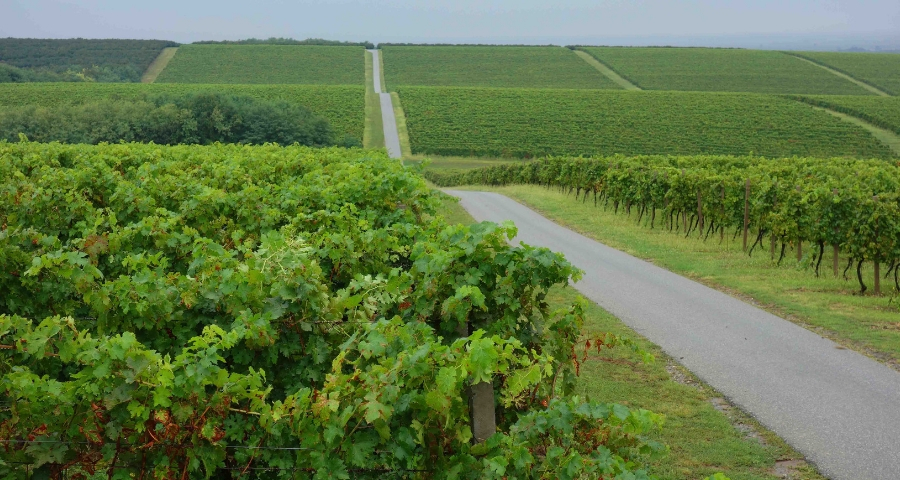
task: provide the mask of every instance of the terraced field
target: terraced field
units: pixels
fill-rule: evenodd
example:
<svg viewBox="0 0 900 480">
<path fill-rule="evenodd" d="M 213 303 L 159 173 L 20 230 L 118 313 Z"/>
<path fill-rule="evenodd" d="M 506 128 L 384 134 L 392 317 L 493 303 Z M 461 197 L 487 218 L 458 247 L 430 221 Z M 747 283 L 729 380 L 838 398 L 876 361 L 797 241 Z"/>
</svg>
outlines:
<svg viewBox="0 0 900 480">
<path fill-rule="evenodd" d="M 386 87 L 392 91 L 401 86 L 517 87 L 530 88 L 617 89 L 621 88 L 569 50 L 559 47 L 502 47 L 480 46 L 476 47 L 456 46 L 383 46 Z"/>
<path fill-rule="evenodd" d="M 360 85 L 365 84 L 364 47 L 338 46 L 267 45 L 185 45 L 180 48 L 165 70 L 157 78 L 156 83 L 254 84 Z"/>
<path fill-rule="evenodd" d="M 854 96 L 800 96 L 796 98 L 811 104 L 827 108 L 859 118 L 875 125 L 900 134 L 900 97 L 878 97 L 872 96 L 868 97 Z"/>
<path fill-rule="evenodd" d="M 682 92 L 632 92 L 559 90 L 410 87 L 403 87 L 398 90 L 406 114 L 412 153 L 463 156 L 527 157 L 546 155 L 676 154 L 681 155 L 708 154 L 744 155 L 751 153 L 768 157 L 812 156 L 817 157 L 835 157 L 844 156 L 890 158 L 891 150 L 862 128 L 787 98 L 754 94 L 717 94 Z"/>
<path fill-rule="evenodd" d="M 641 88 L 648 90 L 712 91 L 731 92 L 868 95 L 872 94 L 859 86 L 813 65 L 780 52 L 751 50 L 694 48 L 634 48 L 612 47 L 586 47 L 581 49 L 590 54 L 625 78 Z"/>
<path fill-rule="evenodd" d="M 872 53 L 816 52 L 792 52 L 792 53 L 837 70 L 876 87 L 892 95 L 900 95 L 900 54 Z"/>
<path fill-rule="evenodd" d="M 150 84 L 55 83 L 51 84 L 0 84 L 0 107 L 23 105 L 55 106 L 62 104 L 74 104 L 102 98 L 132 98 L 157 94 L 179 94 L 201 91 L 209 91 L 248 96 L 269 100 L 284 100 L 300 104 L 328 120 L 336 132 L 362 140 L 365 120 L 365 86 L 287 85 L 224 85 Z"/>
</svg>

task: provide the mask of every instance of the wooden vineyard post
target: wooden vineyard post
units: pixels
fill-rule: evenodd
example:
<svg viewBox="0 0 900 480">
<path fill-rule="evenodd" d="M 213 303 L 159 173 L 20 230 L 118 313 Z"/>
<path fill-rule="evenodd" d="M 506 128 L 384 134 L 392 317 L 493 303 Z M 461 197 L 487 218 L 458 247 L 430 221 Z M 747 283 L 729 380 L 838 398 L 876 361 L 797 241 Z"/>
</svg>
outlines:
<svg viewBox="0 0 900 480">
<path fill-rule="evenodd" d="M 874 263 L 874 291 L 875 295 L 881 295 L 880 274 L 880 263 L 876 260 Z"/>
<path fill-rule="evenodd" d="M 835 244 L 833 247 L 833 274 L 836 279 L 839 275 L 839 247 Z"/>
<path fill-rule="evenodd" d="M 470 424 L 474 442 L 480 444 L 496 432 L 496 414 L 493 385 L 491 382 L 480 382 L 469 387 L 468 401 L 470 414 Z M 463 323 L 459 329 L 459 335 L 464 338 L 468 337 L 468 323 Z"/>
<path fill-rule="evenodd" d="M 720 243 L 724 242 L 725 227 L 724 229 L 725 221 L 725 189 L 723 184 L 721 187 L 721 201 L 722 203 L 721 216 Z"/>
<path fill-rule="evenodd" d="M 797 260 L 799 263 L 802 259 L 802 239 L 798 239 L 797 248 Z"/>
<path fill-rule="evenodd" d="M 775 257 L 776 243 L 776 238 L 774 234 L 774 228 L 770 235 L 770 258 L 773 262 Z M 777 203 L 777 189 L 773 201 L 773 211 Z M 776 185 L 777 187 L 777 182 Z"/>
<path fill-rule="evenodd" d="M 704 219 L 702 211 L 702 196 L 699 190 L 697 193 L 697 203 L 698 221 L 699 229 L 701 237 L 702 237 L 704 229 Z"/>
<path fill-rule="evenodd" d="M 749 217 L 749 203 L 750 187 L 751 183 L 749 177 L 746 181 L 745 190 L 744 214 L 743 235 L 743 249 L 746 253 L 748 246 L 748 239 Z"/>
</svg>

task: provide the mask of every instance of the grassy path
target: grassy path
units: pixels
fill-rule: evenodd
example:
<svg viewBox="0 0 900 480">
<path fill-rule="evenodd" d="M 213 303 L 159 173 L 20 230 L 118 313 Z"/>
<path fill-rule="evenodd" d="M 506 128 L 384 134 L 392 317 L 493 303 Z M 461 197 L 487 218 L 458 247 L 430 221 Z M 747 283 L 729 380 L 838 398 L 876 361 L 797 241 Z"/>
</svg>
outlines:
<svg viewBox="0 0 900 480">
<path fill-rule="evenodd" d="M 373 54 L 367 50 L 365 53 L 366 71 L 366 92 L 365 115 L 365 125 L 363 142 L 364 148 L 385 148 L 382 113 L 379 95 L 375 90 L 375 85 L 373 69 Z"/>
<path fill-rule="evenodd" d="M 892 96 L 889 94 L 881 90 L 874 86 L 859 80 L 851 76 L 820 63 L 800 56 L 785 52 L 785 54 L 804 61 L 823 69 L 837 76 L 852 82 L 861 87 L 879 96 Z"/>
<path fill-rule="evenodd" d="M 406 119 L 398 93 L 392 92 L 390 94 L 392 102 L 397 129 L 399 144 L 402 158 L 410 158 L 412 155 L 408 130 L 407 127 Z"/>
<path fill-rule="evenodd" d="M 580 50 L 574 50 L 574 53 L 580 57 L 585 61 L 611 80 L 626 90 L 637 91 L 643 90 L 627 80 L 588 53 Z"/>
<path fill-rule="evenodd" d="M 609 332 L 634 338 L 642 348 L 655 356 L 656 361 L 650 364 L 642 363 L 636 355 L 626 349 L 607 350 L 601 355 L 593 355 L 582 366 L 576 393 L 599 401 L 621 403 L 634 408 L 644 408 L 666 415 L 666 424 L 654 438 L 670 446 L 670 452 L 665 457 L 651 462 L 651 472 L 661 480 L 696 480 L 721 471 L 734 480 L 771 480 L 787 478 L 795 480 L 818 480 L 823 478 L 781 439 L 725 400 L 722 395 L 706 385 L 668 356 L 657 346 L 643 338 L 593 302 L 587 302 L 583 332 L 585 339 Z M 470 224 L 475 220 L 451 197 L 442 194 L 440 213 L 450 223 Z M 575 302 L 579 294 L 571 288 L 557 288 L 547 298 L 552 310 Z"/>
<path fill-rule="evenodd" d="M 177 52 L 178 47 L 169 47 L 163 49 L 159 56 L 150 64 L 147 70 L 143 75 L 141 79 L 141 83 L 153 83 L 159 75 L 165 68 Z"/>
<path fill-rule="evenodd" d="M 854 116 L 833 110 L 821 107 L 811 105 L 812 108 L 826 112 L 845 121 L 855 124 L 867 130 L 876 138 L 883 143 L 890 147 L 893 152 L 900 157 L 900 136 L 891 131 L 874 125 Z"/>
</svg>

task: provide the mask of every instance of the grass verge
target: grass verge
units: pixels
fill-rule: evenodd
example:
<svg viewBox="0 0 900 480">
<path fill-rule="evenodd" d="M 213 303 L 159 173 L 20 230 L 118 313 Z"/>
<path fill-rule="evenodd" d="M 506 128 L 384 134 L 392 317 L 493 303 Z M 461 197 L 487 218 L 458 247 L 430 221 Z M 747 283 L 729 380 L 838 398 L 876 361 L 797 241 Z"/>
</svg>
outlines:
<svg viewBox="0 0 900 480">
<path fill-rule="evenodd" d="M 374 90 L 373 57 L 371 52 L 365 51 L 366 78 L 365 121 L 363 144 L 365 148 L 385 148 L 385 144 L 381 108 L 379 96 Z"/>
<path fill-rule="evenodd" d="M 801 261 L 796 261 L 796 252 L 789 247 L 781 266 L 776 266 L 770 255 L 769 242 L 765 242 L 750 258 L 743 252 L 741 238 L 733 240 L 729 233 L 721 243 L 718 237 L 704 241 L 668 231 L 658 226 L 654 229 L 636 223 L 636 215 L 614 214 L 611 208 L 595 207 L 591 202 L 583 203 L 559 191 L 533 186 L 517 186 L 493 188 L 479 186 L 472 189 L 497 191 L 528 206 L 554 221 L 608 245 L 746 301 L 900 370 L 900 318 L 897 308 L 886 296 L 859 295 L 854 272 L 848 272 L 851 281 L 833 275 L 830 266 L 831 255 L 827 248 L 820 278 L 815 277 L 809 264 L 814 247 L 804 243 Z M 871 264 L 863 268 L 863 276 L 870 288 L 873 274 Z M 847 258 L 839 257 L 840 271 L 846 266 Z M 886 280 L 881 283 L 886 291 L 893 289 Z"/>
<path fill-rule="evenodd" d="M 401 158 L 407 158 L 412 156 L 409 135 L 407 127 L 406 117 L 401 104 L 399 96 L 396 92 L 390 93 L 397 126 L 398 135 L 401 149 Z"/>
<path fill-rule="evenodd" d="M 600 401 L 615 402 L 638 408 L 644 408 L 666 415 L 666 423 L 656 439 L 670 446 L 669 454 L 651 464 L 651 472 L 665 480 L 700 479 L 717 472 L 723 472 L 733 480 L 755 480 L 785 478 L 800 480 L 819 480 L 823 478 L 796 452 L 775 435 L 733 406 L 662 352 L 659 348 L 641 337 L 596 304 L 588 302 L 584 332 L 585 340 L 606 331 L 635 339 L 645 351 L 652 353 L 657 361 L 646 365 L 635 355 L 625 349 L 606 351 L 601 355 L 595 354 L 582 365 L 578 394 Z M 440 214 L 450 223 L 472 223 L 473 219 L 452 196 L 442 195 Z M 557 288 L 547 298 L 553 309 L 576 301 L 578 294 L 571 288 Z"/>
</svg>

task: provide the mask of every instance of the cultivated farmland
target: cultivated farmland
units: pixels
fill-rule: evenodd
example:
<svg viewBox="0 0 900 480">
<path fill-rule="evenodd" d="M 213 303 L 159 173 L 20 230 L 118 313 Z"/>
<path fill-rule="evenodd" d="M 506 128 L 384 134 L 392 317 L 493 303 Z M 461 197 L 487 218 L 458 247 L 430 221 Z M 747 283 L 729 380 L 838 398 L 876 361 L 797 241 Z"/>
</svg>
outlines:
<svg viewBox="0 0 900 480">
<path fill-rule="evenodd" d="M 186 45 L 181 47 L 166 69 L 157 78 L 156 83 L 256 84 L 292 84 L 365 85 L 364 52 L 363 47 L 290 45 Z"/>
<path fill-rule="evenodd" d="M 581 48 L 639 87 L 649 90 L 666 90 L 777 93 L 869 95 L 868 91 L 849 81 L 808 63 L 780 52 L 730 49 L 682 48 L 636 48 L 589 47 Z"/>
<path fill-rule="evenodd" d="M 864 120 L 875 125 L 894 132 L 900 135 L 900 97 L 856 96 L 799 96 L 793 97 L 805 102 L 847 114 Z"/>
<path fill-rule="evenodd" d="M 641 154 L 715 154 L 744 155 L 751 153 L 768 157 L 812 156 L 819 157 L 892 157 L 890 150 L 861 128 L 798 102 L 779 97 L 751 94 L 715 94 L 680 92 L 624 92 L 602 91 L 404 87 L 398 90 L 406 113 L 412 153 L 419 154 L 525 157 L 546 155 Z"/>
<path fill-rule="evenodd" d="M 103 82 L 138 82 L 146 69 L 166 47 L 176 47 L 177 43 L 167 41 L 147 40 L 104 40 L 70 39 L 64 40 L 38 39 L 0 38 L 0 63 L 17 67 L 26 78 L 17 81 L 82 81 L 86 79 Z"/>
<path fill-rule="evenodd" d="M 847 74 L 857 79 L 870 84 L 892 95 L 900 95 L 900 54 L 870 53 L 816 52 L 795 52 L 794 54 L 811 60 Z"/>
<path fill-rule="evenodd" d="M 283 100 L 302 105 L 328 120 L 335 132 L 362 140 L 365 120 L 365 90 L 364 86 L 286 85 L 227 85 L 143 84 L 67 84 L 0 84 L 0 107 L 7 106 L 35 105 L 49 107 L 67 104 L 76 104 L 103 98 L 138 98 L 145 95 L 165 94 L 180 95 L 193 92 L 212 91 L 228 94 L 244 95 L 267 100 Z"/>
<path fill-rule="evenodd" d="M 603 89 L 618 89 L 621 88 L 567 49 L 556 47 L 499 47 L 481 46 L 475 47 L 453 46 L 384 46 L 383 50 L 386 84 L 391 91 L 401 86 L 444 86 Z"/>
</svg>

